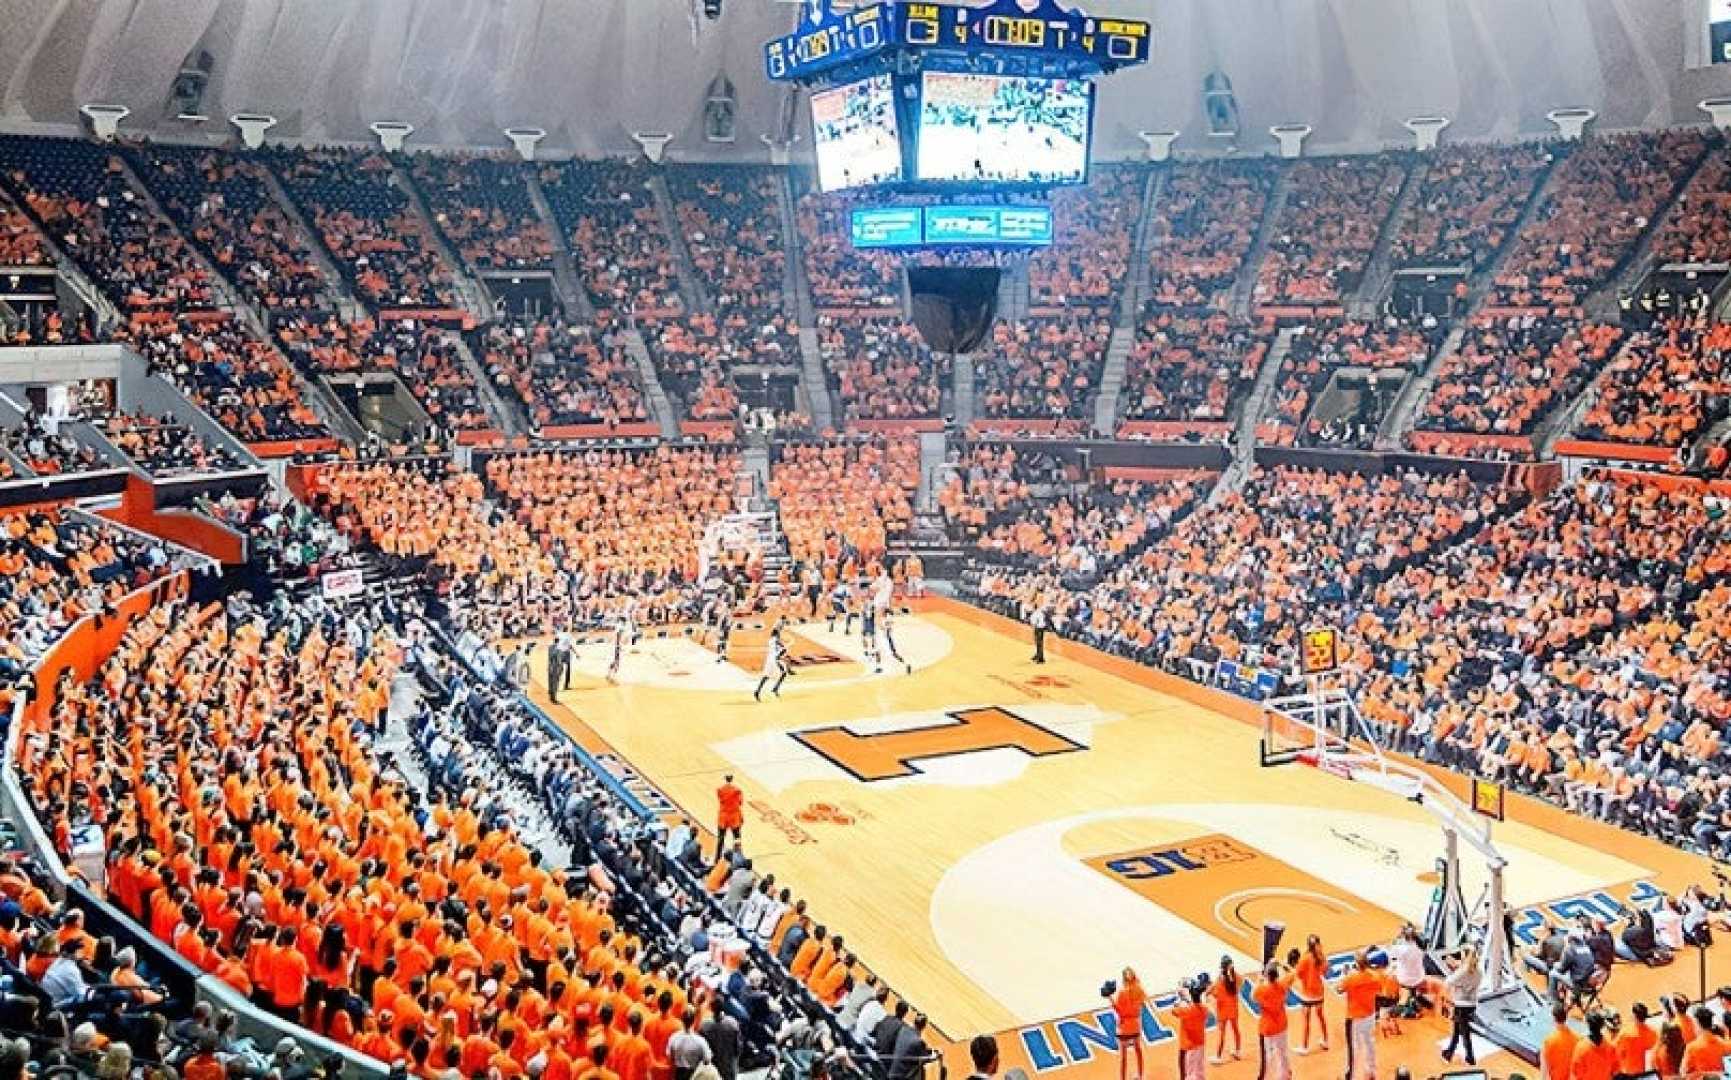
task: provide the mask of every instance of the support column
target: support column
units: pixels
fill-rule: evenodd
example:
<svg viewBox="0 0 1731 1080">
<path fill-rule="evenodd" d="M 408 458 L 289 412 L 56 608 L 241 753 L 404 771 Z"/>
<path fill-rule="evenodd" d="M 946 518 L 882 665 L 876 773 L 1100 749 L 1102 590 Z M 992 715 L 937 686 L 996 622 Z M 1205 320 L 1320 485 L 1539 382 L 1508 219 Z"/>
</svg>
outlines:
<svg viewBox="0 0 1731 1080">
<path fill-rule="evenodd" d="M 523 160 L 528 161 L 535 160 L 538 145 L 546 136 L 545 130 L 537 128 L 513 128 L 504 129 L 504 134 L 508 137 Z"/>
<path fill-rule="evenodd" d="M 1437 149 L 1441 133 L 1451 124 L 1450 118 L 1441 116 L 1421 116 L 1410 118 L 1404 122 L 1404 126 L 1413 133 L 1415 140 L 1415 150 L 1422 152 L 1433 151 Z"/>
<path fill-rule="evenodd" d="M 120 122 L 130 115 L 130 108 L 123 106 L 91 103 L 80 106 L 80 111 L 89 121 L 96 137 L 101 141 L 111 141 L 115 138 Z"/>
<path fill-rule="evenodd" d="M 1306 124 L 1284 124 L 1271 127 L 1268 131 L 1278 140 L 1280 147 L 1280 157 L 1287 159 L 1296 159 L 1302 156 L 1304 141 L 1313 130 L 1311 126 Z"/>
<path fill-rule="evenodd" d="M 395 153 L 401 151 L 407 139 L 415 129 L 410 123 L 394 121 L 373 122 L 369 127 L 379 139 L 382 148 L 389 153 Z"/>
<path fill-rule="evenodd" d="M 241 133 L 243 144 L 249 149 L 258 150 L 263 144 L 266 132 L 278 123 L 277 117 L 264 114 L 243 114 L 232 115 L 229 120 Z"/>
<path fill-rule="evenodd" d="M 630 132 L 632 139 L 639 144 L 646 158 L 653 164 L 660 164 L 663 159 L 666 147 L 675 136 L 671 133 Z"/>
<path fill-rule="evenodd" d="M 1597 115 L 1594 110 L 1582 108 L 1554 109 L 1545 115 L 1557 127 L 1561 138 L 1570 141 L 1578 141 L 1582 139 L 1587 126 Z"/>
<path fill-rule="evenodd" d="M 1174 130 L 1159 130 L 1157 131 L 1138 131 L 1138 137 L 1147 145 L 1147 160 L 1154 162 L 1165 162 L 1171 159 L 1172 145 L 1181 132 Z"/>
</svg>

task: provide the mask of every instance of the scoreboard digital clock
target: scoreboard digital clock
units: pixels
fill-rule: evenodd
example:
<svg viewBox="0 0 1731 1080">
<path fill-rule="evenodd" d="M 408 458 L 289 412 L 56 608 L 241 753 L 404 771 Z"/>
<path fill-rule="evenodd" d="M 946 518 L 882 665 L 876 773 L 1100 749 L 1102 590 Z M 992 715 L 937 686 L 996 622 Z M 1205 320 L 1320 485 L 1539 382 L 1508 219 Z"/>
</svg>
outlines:
<svg viewBox="0 0 1731 1080">
<path fill-rule="evenodd" d="M 765 50 L 766 70 L 771 80 L 797 81 L 823 71 L 879 53 L 895 41 L 893 22 L 887 4 L 877 3 L 808 24 L 803 20 L 799 31 L 767 43 Z"/>
<path fill-rule="evenodd" d="M 771 80 L 801 82 L 888 52 L 918 52 L 931 50 L 992 55 L 1007 59 L 1022 56 L 1069 63 L 1075 76 L 1095 75 L 1148 61 L 1151 51 L 1151 24 L 1139 20 L 1096 18 L 1059 8 L 1054 0 L 999 0 L 984 8 L 972 8 L 945 3 L 882 0 L 850 11 L 834 10 L 830 0 L 806 0 L 800 26 L 794 33 L 768 43 L 765 48 L 766 72 Z"/>
</svg>

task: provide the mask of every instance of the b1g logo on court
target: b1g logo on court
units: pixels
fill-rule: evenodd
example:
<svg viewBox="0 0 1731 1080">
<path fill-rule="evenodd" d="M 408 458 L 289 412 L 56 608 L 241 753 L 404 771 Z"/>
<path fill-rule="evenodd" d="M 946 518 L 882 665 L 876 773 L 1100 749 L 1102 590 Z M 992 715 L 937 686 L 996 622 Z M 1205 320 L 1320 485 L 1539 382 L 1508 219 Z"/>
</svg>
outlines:
<svg viewBox="0 0 1731 1080">
<path fill-rule="evenodd" d="M 864 783 L 919 776 L 927 771 L 921 764 L 989 751 L 1012 750 L 1034 759 L 1084 750 L 1089 747 L 1057 731 L 994 705 L 945 712 L 948 721 L 879 732 L 859 733 L 844 725 L 789 732 L 790 737 Z"/>
<path fill-rule="evenodd" d="M 1258 857 L 1257 852 L 1227 837 L 1215 836 L 1207 839 L 1170 848 L 1158 849 L 1111 859 L 1103 863 L 1107 871 L 1126 880 L 1136 881 L 1165 877 L 1172 874 L 1203 869 L 1213 866 L 1253 860 Z"/>
</svg>

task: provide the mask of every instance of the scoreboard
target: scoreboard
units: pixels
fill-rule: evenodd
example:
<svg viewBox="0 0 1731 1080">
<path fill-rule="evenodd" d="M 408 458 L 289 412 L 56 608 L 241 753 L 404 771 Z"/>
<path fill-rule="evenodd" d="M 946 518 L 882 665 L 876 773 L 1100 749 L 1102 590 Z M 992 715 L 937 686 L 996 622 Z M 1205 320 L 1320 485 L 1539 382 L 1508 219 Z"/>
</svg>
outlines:
<svg viewBox="0 0 1731 1080">
<path fill-rule="evenodd" d="M 874 3 L 844 12 L 833 10 L 827 0 L 807 0 L 799 29 L 764 46 L 766 73 L 771 80 L 800 82 L 872 59 L 889 51 L 908 52 L 935 50 L 992 54 L 998 59 L 1061 60 L 1076 68 L 1071 74 L 1099 74 L 1148 61 L 1151 49 L 1151 24 L 1140 20 L 1097 18 L 1060 9 L 1053 0 L 1040 0 L 1031 11 L 1016 0 L 998 0 L 984 9 L 929 2 Z"/>
<path fill-rule="evenodd" d="M 1046 246 L 1054 242 L 1053 214 L 1048 205 L 934 205 L 863 208 L 852 209 L 850 235 L 855 248 L 882 248 L 932 246 Z"/>
</svg>

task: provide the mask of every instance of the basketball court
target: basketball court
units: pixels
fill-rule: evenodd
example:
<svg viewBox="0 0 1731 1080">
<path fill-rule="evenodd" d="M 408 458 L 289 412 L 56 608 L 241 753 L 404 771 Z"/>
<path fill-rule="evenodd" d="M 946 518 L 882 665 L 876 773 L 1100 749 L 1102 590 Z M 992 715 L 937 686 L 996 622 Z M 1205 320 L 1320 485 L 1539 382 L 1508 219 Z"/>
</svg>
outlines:
<svg viewBox="0 0 1731 1080">
<path fill-rule="evenodd" d="M 999 1033 L 1007 1062 L 1042 1072 L 1116 1068 L 1100 983 L 1133 965 L 1156 1000 L 1144 1022 L 1159 1076 L 1174 1071 L 1164 1012 L 1179 981 L 1234 957 L 1242 973 L 1256 968 L 1264 922 L 1284 922 L 1291 945 L 1316 932 L 1331 956 L 1388 941 L 1405 921 L 1422 922 L 1436 886 L 1442 835 L 1432 815 L 1396 794 L 1300 766 L 1261 768 L 1255 706 L 1066 642 L 1053 642 L 1049 664 L 1033 665 L 1025 628 L 962 604 L 928 599 L 895 621 L 895 637 L 912 673 L 893 663 L 875 674 L 859 640 L 819 624 L 794 624 L 790 644 L 796 666 L 780 697 L 754 701 L 763 631 L 740 633 L 727 661 L 681 630 L 646 638 L 627 652 L 616 687 L 603 679 L 612 646 L 598 641 L 580 647 L 573 689 L 552 705 L 544 693 L 544 652 L 537 650 L 533 698 L 660 808 L 713 828 L 716 789 L 729 772 L 746 794 L 745 847 L 759 873 L 773 873 L 881 979 L 930 1018 L 945 1049 L 983 1032 Z M 1511 795 L 1495 842 L 1507 860 L 1506 895 L 1517 910 L 1515 946 L 1536 942 L 1545 924 L 1582 911 L 1601 914 L 1707 878 L 1705 863 L 1674 849 Z M 1606 999 L 1629 1001 L 1660 986 L 1694 985 L 1692 969 L 1655 972 L 1620 964 Z M 1403 1059 L 1418 1067 L 1434 1062 L 1441 1020 L 1408 1022 Z M 1463 857 L 1463 889 L 1470 905 L 1485 889 L 1483 864 Z M 1254 1018 L 1247 1020 L 1248 1060 L 1225 1071 L 1254 1075 Z"/>
</svg>

